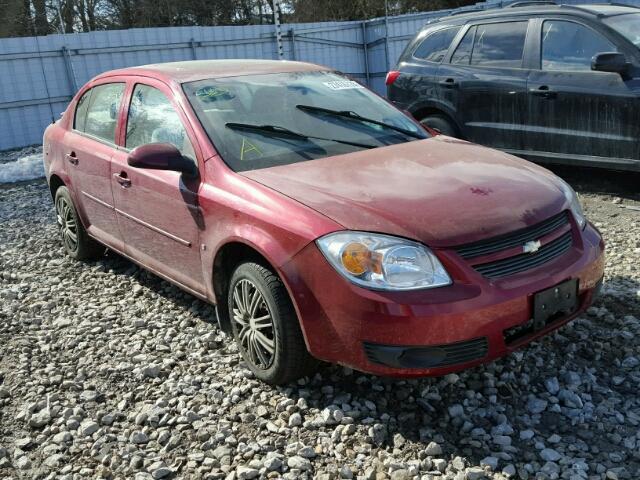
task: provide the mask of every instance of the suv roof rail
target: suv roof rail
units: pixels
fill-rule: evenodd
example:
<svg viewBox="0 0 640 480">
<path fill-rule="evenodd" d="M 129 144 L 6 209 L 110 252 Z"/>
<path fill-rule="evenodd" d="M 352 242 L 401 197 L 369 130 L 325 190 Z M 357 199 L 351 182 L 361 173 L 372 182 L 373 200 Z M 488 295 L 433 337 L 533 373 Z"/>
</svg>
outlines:
<svg viewBox="0 0 640 480">
<path fill-rule="evenodd" d="M 631 8 L 640 9 L 640 5 L 632 4 L 628 4 L 616 2 L 613 2 L 609 3 L 604 3 L 604 5 L 609 5 L 623 7 L 627 7 Z"/>
<path fill-rule="evenodd" d="M 486 11 L 490 9 L 478 8 L 467 8 L 469 9 L 462 10 L 458 10 L 450 13 L 449 16 L 463 15 L 464 14 L 481 11 Z"/>
<path fill-rule="evenodd" d="M 553 0 L 524 0 L 522 1 L 517 1 L 506 6 L 503 8 L 513 8 L 530 6 L 545 5 L 559 5 Z"/>
</svg>

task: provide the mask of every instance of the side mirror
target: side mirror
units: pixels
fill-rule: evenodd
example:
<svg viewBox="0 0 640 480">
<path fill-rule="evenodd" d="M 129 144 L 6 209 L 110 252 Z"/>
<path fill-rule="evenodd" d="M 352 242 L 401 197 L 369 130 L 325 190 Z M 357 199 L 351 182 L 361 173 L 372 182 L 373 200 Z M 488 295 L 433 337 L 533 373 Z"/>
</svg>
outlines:
<svg viewBox="0 0 640 480">
<path fill-rule="evenodd" d="M 151 143 L 137 147 L 130 152 L 127 161 L 128 165 L 137 168 L 177 171 L 190 176 L 197 176 L 197 169 L 193 161 L 183 156 L 175 146 L 169 143 Z"/>
<path fill-rule="evenodd" d="M 600 53 L 595 55 L 592 60 L 591 69 L 594 71 L 617 73 L 623 76 L 627 74 L 630 65 L 627 60 L 624 54 L 616 52 L 608 52 L 606 53 Z"/>
</svg>

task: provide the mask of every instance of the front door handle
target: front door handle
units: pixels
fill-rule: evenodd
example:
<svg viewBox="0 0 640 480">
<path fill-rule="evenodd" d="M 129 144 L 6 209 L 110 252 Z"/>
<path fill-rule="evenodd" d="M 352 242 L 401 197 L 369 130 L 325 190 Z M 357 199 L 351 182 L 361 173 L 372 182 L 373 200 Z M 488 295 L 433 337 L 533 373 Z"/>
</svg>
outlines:
<svg viewBox="0 0 640 480">
<path fill-rule="evenodd" d="M 440 85 L 446 88 L 456 88 L 458 85 L 455 79 L 453 78 L 447 78 L 445 79 L 440 81 L 439 84 Z"/>
<path fill-rule="evenodd" d="M 117 182 L 121 185 L 122 188 L 127 188 L 131 186 L 131 181 L 128 177 L 127 173 L 123 171 L 122 172 L 113 174 L 113 176 Z"/>
<path fill-rule="evenodd" d="M 532 95 L 537 96 L 548 99 L 554 99 L 558 96 L 557 92 L 550 89 L 550 87 L 544 85 L 537 88 L 532 88 L 529 90 Z"/>
<path fill-rule="evenodd" d="M 69 153 L 65 155 L 65 156 L 69 163 L 70 163 L 73 165 L 78 165 L 79 161 L 75 153 L 73 151 Z"/>
</svg>

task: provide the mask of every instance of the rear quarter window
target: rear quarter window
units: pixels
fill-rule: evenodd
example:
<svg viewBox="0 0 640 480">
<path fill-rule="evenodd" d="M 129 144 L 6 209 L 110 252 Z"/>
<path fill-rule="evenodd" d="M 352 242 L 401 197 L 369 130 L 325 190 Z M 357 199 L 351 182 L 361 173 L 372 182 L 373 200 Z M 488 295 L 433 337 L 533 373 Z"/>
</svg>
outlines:
<svg viewBox="0 0 640 480">
<path fill-rule="evenodd" d="M 447 27 L 429 34 L 418 46 L 415 50 L 413 54 L 414 57 L 419 59 L 438 63 L 442 61 L 448 50 L 451 43 L 460 29 L 460 27 Z"/>
</svg>

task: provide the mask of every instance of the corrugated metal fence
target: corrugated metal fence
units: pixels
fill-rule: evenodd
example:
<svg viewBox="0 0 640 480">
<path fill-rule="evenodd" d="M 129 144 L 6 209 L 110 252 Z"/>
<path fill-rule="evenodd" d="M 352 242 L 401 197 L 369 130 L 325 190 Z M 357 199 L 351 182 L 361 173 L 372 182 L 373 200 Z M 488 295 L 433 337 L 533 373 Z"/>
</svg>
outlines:
<svg viewBox="0 0 640 480">
<path fill-rule="evenodd" d="M 245 26 L 151 28 L 18 38 L 0 39 L 0 150 L 40 143 L 44 127 L 61 113 L 77 89 L 92 77 L 107 70 L 142 64 L 197 59 L 250 58 L 278 59 L 274 27 L 270 25 Z M 406 43 L 427 21 L 449 14 L 451 9 L 365 21 L 282 24 L 285 58 L 328 65 L 359 79 L 380 93 L 384 93 L 384 75 L 395 63 Z M 501 5 L 501 1 L 491 0 L 469 8 L 486 8 Z M 568 0 L 563 3 L 592 3 L 592 0 Z M 640 5 L 640 0 L 625 0 L 630 4 Z"/>
</svg>

